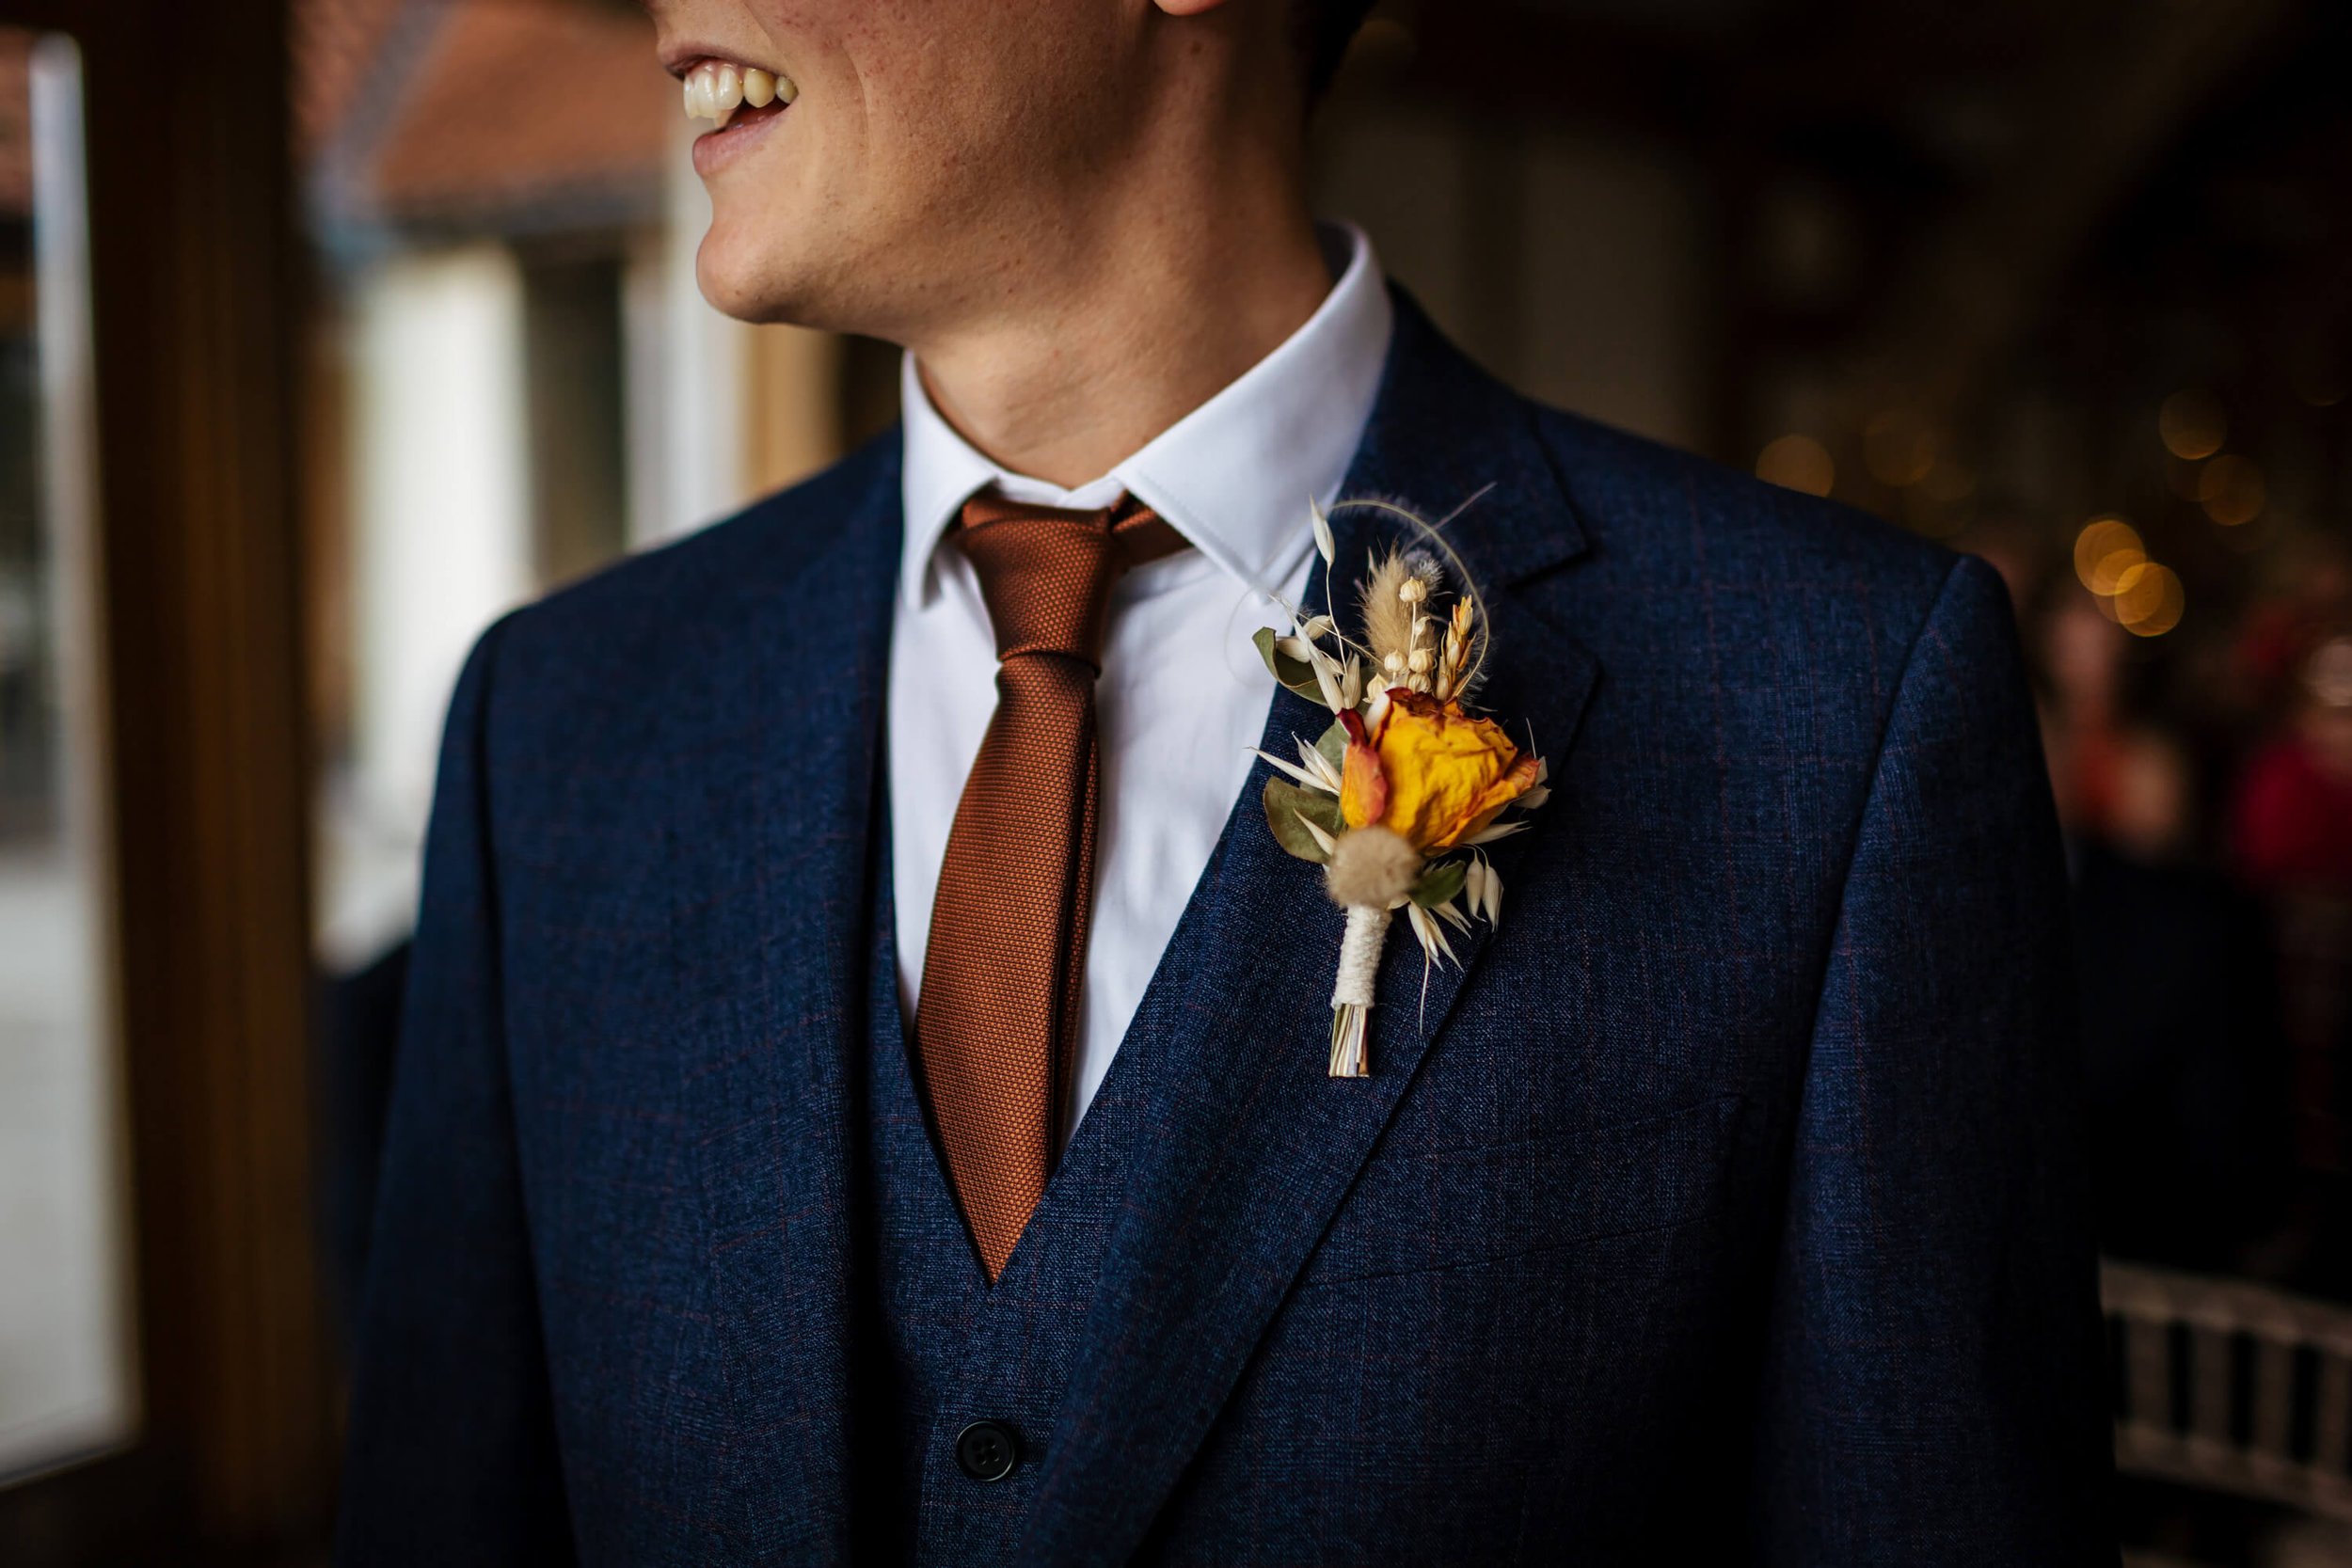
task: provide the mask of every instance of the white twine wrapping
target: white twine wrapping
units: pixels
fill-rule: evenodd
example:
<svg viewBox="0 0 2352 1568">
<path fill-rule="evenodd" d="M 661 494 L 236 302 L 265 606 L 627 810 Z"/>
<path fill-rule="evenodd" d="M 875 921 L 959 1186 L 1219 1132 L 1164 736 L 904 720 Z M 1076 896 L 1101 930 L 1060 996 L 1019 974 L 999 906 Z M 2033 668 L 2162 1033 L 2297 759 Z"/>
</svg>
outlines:
<svg viewBox="0 0 2352 1568">
<path fill-rule="evenodd" d="M 1348 908 L 1332 1003 L 1334 1007 L 1351 1005 L 1369 1007 L 1374 1001 L 1374 989 L 1385 936 L 1392 916 L 1391 909 L 1359 905 Z"/>
</svg>

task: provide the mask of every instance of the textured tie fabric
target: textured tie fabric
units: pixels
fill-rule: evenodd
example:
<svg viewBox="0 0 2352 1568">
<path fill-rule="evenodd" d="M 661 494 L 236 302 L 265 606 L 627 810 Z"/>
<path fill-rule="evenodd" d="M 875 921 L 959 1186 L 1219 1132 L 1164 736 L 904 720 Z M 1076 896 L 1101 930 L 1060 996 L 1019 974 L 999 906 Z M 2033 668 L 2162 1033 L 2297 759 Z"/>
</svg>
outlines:
<svg viewBox="0 0 2352 1568">
<path fill-rule="evenodd" d="M 1175 529 L 1130 497 L 1115 508 L 1087 513 L 1021 504 L 986 495 L 967 502 L 953 536 L 974 566 L 998 646 L 998 700 L 952 821 L 931 919 L 916 1009 L 916 1051 L 951 1182 L 992 1284 L 995 1282 L 1045 1188 L 1075 1052 L 1097 816 L 1098 759 L 1094 699 L 1113 584 L 1125 568 L 1184 546 Z"/>
</svg>

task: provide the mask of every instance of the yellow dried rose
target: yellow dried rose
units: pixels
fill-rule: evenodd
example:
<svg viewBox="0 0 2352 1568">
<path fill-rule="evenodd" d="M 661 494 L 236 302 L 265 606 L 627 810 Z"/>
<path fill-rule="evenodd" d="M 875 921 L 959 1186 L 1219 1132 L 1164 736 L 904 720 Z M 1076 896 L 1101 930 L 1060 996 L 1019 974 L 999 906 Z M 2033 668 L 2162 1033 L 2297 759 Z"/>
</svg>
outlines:
<svg viewBox="0 0 2352 1568">
<path fill-rule="evenodd" d="M 1342 813 L 1350 829 L 1375 824 L 1388 828 L 1425 854 L 1451 849 L 1483 830 L 1508 805 L 1534 784 L 1539 764 L 1533 755 L 1522 755 L 1500 724 L 1466 714 L 1457 703 L 1395 689 L 1370 728 L 1353 712 L 1343 716 L 1350 737 L 1343 767 Z"/>
</svg>

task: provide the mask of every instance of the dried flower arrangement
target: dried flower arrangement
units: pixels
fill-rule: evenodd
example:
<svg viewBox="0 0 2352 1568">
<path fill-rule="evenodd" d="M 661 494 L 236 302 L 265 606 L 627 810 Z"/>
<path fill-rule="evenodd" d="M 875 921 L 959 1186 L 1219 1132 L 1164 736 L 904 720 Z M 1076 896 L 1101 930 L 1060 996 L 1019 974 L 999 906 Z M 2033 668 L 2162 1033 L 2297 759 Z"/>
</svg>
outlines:
<svg viewBox="0 0 2352 1568">
<path fill-rule="evenodd" d="M 1332 722 L 1312 746 L 1298 736 L 1296 762 L 1258 752 L 1281 775 L 1268 781 L 1263 800 L 1268 825 L 1286 852 L 1325 866 L 1327 893 L 1346 913 L 1334 990 L 1329 1072 L 1334 1077 L 1368 1076 L 1367 1032 L 1381 950 L 1395 911 L 1404 910 L 1428 966 L 1456 958 L 1444 927 L 1467 932 L 1473 917 L 1499 922 L 1502 883 L 1482 848 L 1528 826 L 1523 816 L 1502 821 L 1505 810 L 1532 811 L 1549 796 L 1544 759 L 1519 750 L 1499 724 L 1468 707 L 1484 672 L 1488 641 L 1484 602 L 1463 563 L 1432 525 L 1386 502 L 1342 502 L 1392 513 L 1410 526 L 1417 543 L 1374 555 L 1359 590 L 1358 636 L 1344 634 L 1328 601 L 1318 615 L 1293 608 L 1289 633 L 1263 627 L 1254 640 L 1276 680 L 1332 713 Z M 1328 587 L 1336 547 L 1327 516 L 1318 506 L 1311 519 Z"/>
</svg>

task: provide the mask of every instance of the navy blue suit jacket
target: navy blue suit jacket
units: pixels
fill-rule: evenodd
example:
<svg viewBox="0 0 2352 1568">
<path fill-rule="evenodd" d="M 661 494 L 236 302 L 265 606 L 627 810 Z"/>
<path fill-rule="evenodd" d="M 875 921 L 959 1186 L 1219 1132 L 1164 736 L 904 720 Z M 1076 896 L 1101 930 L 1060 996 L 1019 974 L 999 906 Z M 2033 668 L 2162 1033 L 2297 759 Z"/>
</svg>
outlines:
<svg viewBox="0 0 2352 1568">
<path fill-rule="evenodd" d="M 1388 375 L 1346 489 L 1441 515 L 1484 489 L 1450 533 L 1492 596 L 1491 709 L 1549 756 L 1554 793 L 1533 831 L 1496 847 L 1505 909 L 1433 977 L 1401 940 L 1383 969 L 1367 1082 L 1327 1078 L 1327 996 L 1342 917 L 1262 819 L 1263 764 L 1239 799 L 1103 1092 L 1141 1098 L 1144 1123 L 1093 1289 L 1054 1320 L 1070 1374 L 1015 1478 L 984 1494 L 1002 1548 L 961 1553 L 1026 1563 L 1663 1560 L 1677 1544 L 1761 1563 L 2048 1564 L 2112 1561 L 2093 1256 L 2085 1232 L 2061 859 L 2010 608 L 1992 570 L 1854 515 L 1523 401 L 1471 367 L 1403 299 Z M 485 635 L 460 680 L 446 734 L 358 1351 L 341 1549 L 346 1564 L 826 1562 L 848 1557 L 858 1503 L 850 1377 L 868 868 L 899 509 L 895 434 L 805 484 L 514 614 Z M 1266 749 L 1326 717 L 1278 692 Z M 1339 561 L 1361 562 L 1373 512 L 1342 514 Z"/>
</svg>

